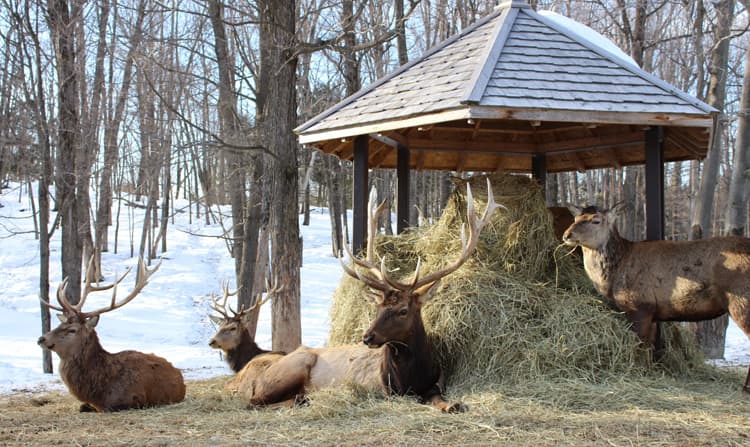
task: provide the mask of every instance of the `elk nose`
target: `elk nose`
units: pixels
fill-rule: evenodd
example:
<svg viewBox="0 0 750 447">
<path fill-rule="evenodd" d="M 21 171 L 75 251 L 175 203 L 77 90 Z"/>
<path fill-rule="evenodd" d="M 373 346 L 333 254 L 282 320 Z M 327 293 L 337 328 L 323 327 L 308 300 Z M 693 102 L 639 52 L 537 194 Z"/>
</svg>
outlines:
<svg viewBox="0 0 750 447">
<path fill-rule="evenodd" d="M 210 347 L 215 348 L 216 346 L 216 340 L 212 338 L 209 342 L 210 343 L 208 343 Z"/>
<path fill-rule="evenodd" d="M 41 346 L 44 346 L 45 341 L 46 341 L 44 336 L 40 336 L 38 339 L 37 344 Z"/>
<path fill-rule="evenodd" d="M 364 344 L 368 345 L 368 346 L 373 344 L 374 342 L 375 337 L 374 334 L 370 333 L 367 333 L 363 335 L 363 339 L 362 339 Z"/>
</svg>

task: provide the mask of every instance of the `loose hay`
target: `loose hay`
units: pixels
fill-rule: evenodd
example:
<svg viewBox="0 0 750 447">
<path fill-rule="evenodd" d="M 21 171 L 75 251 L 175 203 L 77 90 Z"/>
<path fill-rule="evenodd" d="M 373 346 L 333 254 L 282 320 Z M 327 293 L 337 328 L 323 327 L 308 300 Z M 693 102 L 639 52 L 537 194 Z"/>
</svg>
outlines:
<svg viewBox="0 0 750 447">
<path fill-rule="evenodd" d="M 463 390 L 503 385 L 523 386 L 528 383 L 577 381 L 603 383 L 623 377 L 642 377 L 665 374 L 676 376 L 697 375 L 709 377 L 711 373 L 690 336 L 676 325 L 667 325 L 663 332 L 667 349 L 662 361 L 655 368 L 623 316 L 604 303 L 592 288 L 577 258 L 560 248 L 552 229 L 552 222 L 536 182 L 526 177 L 502 174 L 491 176 L 495 200 L 509 209 L 496 211 L 490 224 L 483 230 L 477 250 L 465 265 L 445 279 L 423 311 L 425 326 L 436 349 L 450 386 Z M 385 257 L 387 266 L 394 276 L 403 278 L 412 274 L 418 258 L 422 259 L 423 272 L 434 271 L 455 258 L 461 249 L 461 229 L 466 214 L 465 189 L 461 184 L 451 196 L 442 216 L 435 224 L 397 236 L 378 236 L 377 254 Z M 335 294 L 331 315 L 330 345 L 357 343 L 373 317 L 374 310 L 364 299 L 364 284 L 345 276 Z M 486 205 L 485 177 L 476 177 L 471 180 L 476 209 L 481 213 Z"/>
<path fill-rule="evenodd" d="M 653 366 L 621 316 L 599 300 L 579 267 L 557 246 L 537 188 L 527 178 L 493 175 L 496 197 L 511 210 L 497 212 L 489 228 L 484 229 L 478 250 L 467 263 L 443 282 L 431 303 L 424 310 L 424 319 L 450 380 L 447 397 L 469 404 L 468 413 L 445 415 L 408 397 L 385 397 L 349 387 L 322 390 L 309 395 L 309 405 L 290 409 L 246 411 L 244 400 L 222 391 L 229 377 L 188 382 L 186 401 L 175 405 L 110 414 L 77 413 L 78 403 L 67 393 L 0 395 L 0 445 L 141 446 L 270 445 L 331 446 L 533 445 L 537 446 L 640 445 L 747 446 L 747 416 L 750 412 L 750 396 L 739 391 L 744 369 L 724 370 L 706 366 L 690 337 L 676 325 L 666 326 L 666 359 Z M 418 257 L 422 257 L 424 271 L 434 271 L 456 255 L 464 206 L 460 193 L 452 197 L 445 214 L 434 226 L 412 233 L 378 240 L 378 252 L 387 256 L 387 264 L 397 277 L 411 275 Z M 358 343 L 374 312 L 363 298 L 363 285 L 346 276 L 337 290 L 332 311 L 331 344 Z M 481 212 L 484 207 L 483 179 L 472 188 Z"/>
</svg>

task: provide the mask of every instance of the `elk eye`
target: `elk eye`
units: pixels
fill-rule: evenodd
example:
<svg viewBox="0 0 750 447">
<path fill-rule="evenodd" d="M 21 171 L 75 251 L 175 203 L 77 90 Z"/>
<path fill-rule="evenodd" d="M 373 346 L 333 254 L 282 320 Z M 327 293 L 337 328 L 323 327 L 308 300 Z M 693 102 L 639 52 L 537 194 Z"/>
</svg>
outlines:
<svg viewBox="0 0 750 447">
<path fill-rule="evenodd" d="M 77 329 L 75 328 L 71 328 L 67 330 L 68 335 L 69 334 L 73 334 L 77 332 Z"/>
<path fill-rule="evenodd" d="M 404 308 L 398 312 L 399 317 L 400 316 L 406 316 L 408 313 L 408 309 Z"/>
<path fill-rule="evenodd" d="M 593 224 L 597 225 L 601 223 L 601 220 L 599 219 L 592 219 L 590 222 Z"/>
</svg>

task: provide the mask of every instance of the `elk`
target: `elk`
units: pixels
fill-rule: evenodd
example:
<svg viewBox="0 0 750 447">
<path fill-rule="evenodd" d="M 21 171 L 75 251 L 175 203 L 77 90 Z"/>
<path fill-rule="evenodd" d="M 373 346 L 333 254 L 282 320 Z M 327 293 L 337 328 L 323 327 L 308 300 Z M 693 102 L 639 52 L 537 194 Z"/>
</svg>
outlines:
<svg viewBox="0 0 750 447">
<path fill-rule="evenodd" d="M 182 401 L 185 395 L 185 386 L 181 372 L 165 359 L 154 355 L 129 350 L 112 354 L 104 350 L 99 341 L 95 328 L 101 314 L 120 308 L 135 298 L 147 284 L 149 277 L 159 269 L 160 263 L 148 270 L 141 258 L 138 264 L 139 273 L 133 291 L 120 301 L 116 301 L 116 287 L 129 273 L 130 269 L 111 285 L 93 286 L 93 256 L 86 271 L 86 283 L 79 302 L 75 305 L 71 304 L 66 297 L 67 277 L 57 289 L 58 307 L 40 298 L 44 305 L 62 313 L 58 314 L 61 324 L 38 339 L 38 344 L 42 347 L 56 352 L 60 359 L 59 373 L 71 393 L 82 403 L 80 411 L 106 412 L 176 403 Z M 97 310 L 85 312 L 81 310 L 90 292 L 113 289 L 110 305 Z"/>
<path fill-rule="evenodd" d="M 623 207 L 621 203 L 608 210 L 600 210 L 595 207 L 577 208 L 574 223 L 565 231 L 563 239 L 566 244 L 582 246 L 585 271 L 599 293 L 609 299 L 630 320 L 633 329 L 644 343 L 653 347 L 656 340 L 656 323 L 660 321 L 697 321 L 715 318 L 728 312 L 739 327 L 750 337 L 750 239 L 733 236 L 690 241 L 649 241 L 633 242 L 620 236 L 616 227 L 616 220 Z M 743 389 L 750 393 L 750 368 Z"/>
<path fill-rule="evenodd" d="M 256 356 L 270 352 L 259 347 L 254 339 L 254 335 L 250 333 L 246 325 L 246 317 L 254 310 L 259 308 L 269 300 L 273 293 L 268 294 L 265 299 L 256 298 L 254 304 L 248 308 L 240 308 L 239 312 L 235 312 L 227 303 L 228 297 L 236 295 L 237 291 L 231 293 L 226 284 L 222 284 L 223 300 L 221 304 L 213 296 L 211 308 L 221 316 L 212 315 L 209 317 L 218 327 L 216 334 L 209 341 L 209 347 L 222 350 L 229 367 L 236 373 L 243 369 L 246 364 Z"/>
<path fill-rule="evenodd" d="M 488 204 L 481 219 L 476 216 L 470 187 L 467 185 L 468 206 L 467 215 L 469 226 L 468 237 L 462 231 L 462 250 L 457 259 L 438 271 L 421 277 L 419 259 L 412 279 L 403 282 L 390 277 L 383 259 L 378 267 L 374 260 L 374 237 L 378 218 L 385 208 L 385 202 L 375 207 L 375 194 L 371 192 L 368 214 L 369 228 L 366 259 L 358 259 L 345 244 L 346 253 L 355 265 L 349 266 L 340 258 L 341 265 L 347 274 L 362 281 L 371 289 L 367 297 L 376 308 L 376 316 L 362 338 L 363 344 L 323 348 L 299 347 L 294 351 L 265 365 L 262 374 L 253 379 L 252 385 L 241 391 L 252 408 L 274 404 L 292 405 L 311 391 L 326 387 L 353 384 L 367 390 L 399 395 L 415 395 L 424 403 L 430 404 L 444 412 L 458 412 L 467 409 L 459 402 L 449 403 L 443 397 L 443 375 L 436 362 L 423 325 L 421 309 L 430 299 L 440 280 L 456 270 L 467 261 L 477 245 L 479 234 L 489 221 L 494 211 L 503 206 L 495 203 L 488 179 Z"/>
</svg>

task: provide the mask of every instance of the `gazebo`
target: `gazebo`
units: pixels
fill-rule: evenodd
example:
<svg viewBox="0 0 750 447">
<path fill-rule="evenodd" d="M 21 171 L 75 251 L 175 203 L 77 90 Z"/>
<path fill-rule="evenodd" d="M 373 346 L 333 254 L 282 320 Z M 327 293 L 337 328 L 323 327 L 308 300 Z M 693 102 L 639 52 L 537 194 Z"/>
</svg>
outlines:
<svg viewBox="0 0 750 447">
<path fill-rule="evenodd" d="M 354 163 L 353 247 L 362 248 L 365 239 L 368 168 L 397 168 L 397 228 L 399 232 L 408 226 L 409 169 L 425 169 L 484 172 L 504 171 L 530 173 L 544 183 L 547 172 L 581 171 L 596 168 L 646 164 L 647 238 L 661 240 L 663 233 L 663 206 L 664 162 L 704 158 L 709 148 L 717 110 L 637 67 L 633 63 L 550 16 L 537 13 L 524 1 L 511 1 L 500 4 L 493 12 L 457 35 L 429 50 L 426 54 L 373 83 L 296 128 L 300 142 Z"/>
</svg>

